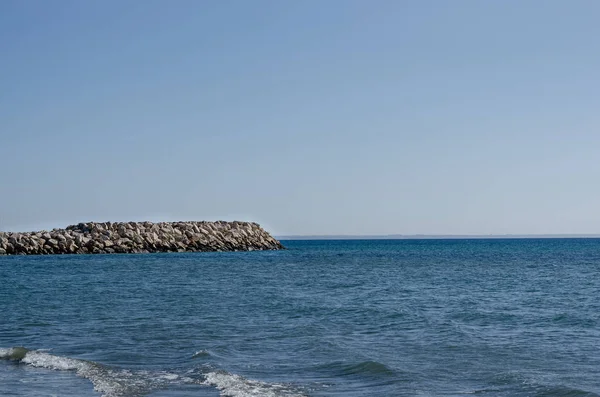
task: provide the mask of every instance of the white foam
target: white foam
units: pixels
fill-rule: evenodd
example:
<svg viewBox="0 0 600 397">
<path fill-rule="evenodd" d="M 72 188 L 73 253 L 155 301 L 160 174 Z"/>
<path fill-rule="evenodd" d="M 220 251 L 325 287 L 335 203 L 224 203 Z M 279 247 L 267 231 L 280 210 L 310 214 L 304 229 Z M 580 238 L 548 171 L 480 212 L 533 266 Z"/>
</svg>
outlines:
<svg viewBox="0 0 600 397">
<path fill-rule="evenodd" d="M 36 367 L 41 367 L 56 370 L 67 370 L 84 371 L 89 364 L 81 360 L 71 359 L 66 357 L 62 357 L 39 351 L 28 351 L 20 362 Z"/>
<path fill-rule="evenodd" d="M 234 397 L 304 397 L 304 395 L 286 385 L 274 383 L 269 383 L 248 379 L 236 374 L 231 374 L 224 372 L 211 372 L 206 375 L 205 385 L 214 386 L 220 391 L 221 396 Z"/>
<path fill-rule="evenodd" d="M 75 371 L 78 376 L 85 378 L 91 381 L 95 390 L 99 392 L 106 397 L 113 397 L 120 396 L 128 388 L 123 381 L 129 377 L 125 370 L 118 373 L 108 370 L 97 364 L 91 362 L 54 355 L 40 351 L 29 351 L 20 362 L 36 367 L 62 371 Z"/>
<path fill-rule="evenodd" d="M 4 359 L 9 358 L 14 350 L 13 348 L 0 348 L 0 359 Z"/>
<path fill-rule="evenodd" d="M 61 371 L 73 371 L 79 376 L 87 379 L 92 382 L 94 389 L 104 397 L 128 397 L 134 395 L 144 395 L 152 390 L 166 385 L 179 379 L 179 375 L 167 372 L 129 371 L 131 370 L 112 369 L 93 362 L 49 354 L 43 351 L 28 351 L 19 362 L 35 367 Z M 10 358 L 18 351 L 16 347 L 9 349 L 0 349 L 0 358 Z"/>
<path fill-rule="evenodd" d="M 168 381 L 173 381 L 179 379 L 180 377 L 179 375 L 171 373 L 162 373 L 157 376 L 157 378 L 162 379 Z"/>
<path fill-rule="evenodd" d="M 218 388 L 221 396 L 234 397 L 306 397 L 298 389 L 284 384 L 262 382 L 245 378 L 239 375 L 218 371 L 207 373 L 203 382 L 188 376 L 184 376 L 169 372 L 134 371 L 122 369 L 113 369 L 94 362 L 54 355 L 42 350 L 29 350 L 22 348 L 0 348 L 0 359 L 13 359 L 25 364 L 35 367 L 61 371 L 72 371 L 77 375 L 87 379 L 92 382 L 94 389 L 104 397 L 127 397 L 144 395 L 158 388 L 165 387 L 173 383 L 201 384 Z"/>
</svg>

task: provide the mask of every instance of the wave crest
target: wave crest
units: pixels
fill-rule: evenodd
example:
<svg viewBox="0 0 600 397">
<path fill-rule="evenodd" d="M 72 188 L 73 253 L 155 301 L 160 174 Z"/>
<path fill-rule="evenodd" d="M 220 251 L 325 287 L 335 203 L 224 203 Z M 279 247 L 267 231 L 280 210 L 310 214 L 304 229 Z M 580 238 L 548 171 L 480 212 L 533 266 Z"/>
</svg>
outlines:
<svg viewBox="0 0 600 397">
<path fill-rule="evenodd" d="M 73 371 L 79 376 L 87 379 L 92 382 L 95 390 L 105 397 L 127 397 L 144 395 L 155 389 L 162 387 L 180 379 L 179 375 L 166 372 L 132 371 L 124 369 L 114 369 L 95 362 L 55 355 L 40 350 L 31 350 L 21 347 L 14 347 L 6 349 L 0 349 L 0 358 L 19 362 L 34 367 L 60 371 Z"/>
<path fill-rule="evenodd" d="M 206 375 L 204 384 L 210 386 L 214 386 L 220 391 L 222 396 L 233 397 L 304 397 L 306 396 L 288 385 L 273 383 L 269 383 L 248 379 L 241 376 L 224 372 L 211 372 Z"/>
<path fill-rule="evenodd" d="M 19 361 L 22 360 L 29 351 L 29 350 L 23 347 L 12 347 L 14 348 L 10 348 L 6 349 L 0 348 L 0 359 Z"/>
<path fill-rule="evenodd" d="M 332 362 L 318 366 L 317 368 L 333 372 L 337 376 L 350 376 L 354 375 L 358 376 L 381 377 L 393 376 L 396 375 L 396 371 L 381 362 L 370 360 L 357 362 Z"/>
<path fill-rule="evenodd" d="M 55 355 L 39 350 L 30 350 L 23 347 L 14 347 L 6 349 L 0 348 L 0 359 L 11 360 L 34 367 L 60 371 L 72 371 L 77 375 L 92 382 L 94 389 L 104 397 L 134 397 L 146 395 L 154 390 L 178 384 L 193 384 L 216 387 L 222 396 L 237 397 L 306 397 L 290 385 L 263 382 L 249 379 L 223 371 L 207 370 L 210 372 L 193 375 L 189 372 L 181 375 L 175 373 L 162 371 L 158 372 L 112 368 L 95 362 Z M 201 357 L 209 353 L 205 351 L 198 351 L 193 357 Z"/>
<path fill-rule="evenodd" d="M 394 371 L 384 364 L 376 361 L 369 361 L 371 360 L 352 365 L 347 365 L 343 367 L 344 373 L 351 375 L 355 374 L 382 375 L 394 375 Z"/>
</svg>

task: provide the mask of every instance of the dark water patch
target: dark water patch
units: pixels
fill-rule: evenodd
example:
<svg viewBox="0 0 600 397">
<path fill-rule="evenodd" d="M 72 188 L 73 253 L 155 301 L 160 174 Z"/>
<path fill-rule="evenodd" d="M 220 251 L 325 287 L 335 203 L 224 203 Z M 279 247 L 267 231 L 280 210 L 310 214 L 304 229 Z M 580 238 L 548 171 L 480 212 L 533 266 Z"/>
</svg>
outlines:
<svg viewBox="0 0 600 397">
<path fill-rule="evenodd" d="M 583 317 L 571 314 L 572 313 L 562 313 L 554 315 L 551 319 L 551 322 L 555 324 L 561 326 L 578 327 L 585 328 L 594 328 L 598 326 L 598 316 L 590 317 Z"/>
<path fill-rule="evenodd" d="M 600 394 L 595 393 L 583 390 L 576 388 L 571 388 L 563 386 L 555 386 L 551 387 L 545 386 L 547 387 L 540 387 L 536 389 L 533 395 L 537 397 L 600 397 Z"/>
<path fill-rule="evenodd" d="M 384 364 L 376 361 L 367 360 L 365 361 L 353 363 L 341 362 L 333 362 L 320 365 L 316 367 L 319 371 L 326 371 L 335 373 L 339 376 L 358 376 L 381 377 L 388 377 L 396 375 L 396 372 Z"/>
</svg>

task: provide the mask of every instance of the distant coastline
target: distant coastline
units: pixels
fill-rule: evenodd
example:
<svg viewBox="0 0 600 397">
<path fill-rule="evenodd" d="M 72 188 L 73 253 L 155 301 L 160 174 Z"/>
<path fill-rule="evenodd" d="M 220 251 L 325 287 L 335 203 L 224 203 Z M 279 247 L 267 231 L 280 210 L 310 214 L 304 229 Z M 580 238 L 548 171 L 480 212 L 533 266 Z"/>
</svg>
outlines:
<svg viewBox="0 0 600 397">
<path fill-rule="evenodd" d="M 577 238 L 600 238 L 600 234 L 515 234 L 493 235 L 406 235 L 396 234 L 394 235 L 278 235 L 274 237 L 280 240 L 416 240 L 439 239 L 554 239 Z"/>
</svg>

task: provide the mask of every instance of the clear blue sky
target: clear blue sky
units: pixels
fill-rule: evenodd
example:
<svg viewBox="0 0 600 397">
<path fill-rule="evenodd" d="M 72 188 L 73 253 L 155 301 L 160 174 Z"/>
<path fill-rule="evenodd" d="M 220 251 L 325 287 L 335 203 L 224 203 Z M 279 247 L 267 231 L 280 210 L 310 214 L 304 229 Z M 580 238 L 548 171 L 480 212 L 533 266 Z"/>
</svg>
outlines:
<svg viewBox="0 0 600 397">
<path fill-rule="evenodd" d="M 86 220 L 253 220 L 277 234 L 377 234 L 600 233 L 600 0 L 488 1 L 367 1 L 337 0 L 277 1 L 156 1 L 2 0 L 0 12 L 0 230 L 28 230 L 57 227 Z"/>
</svg>

